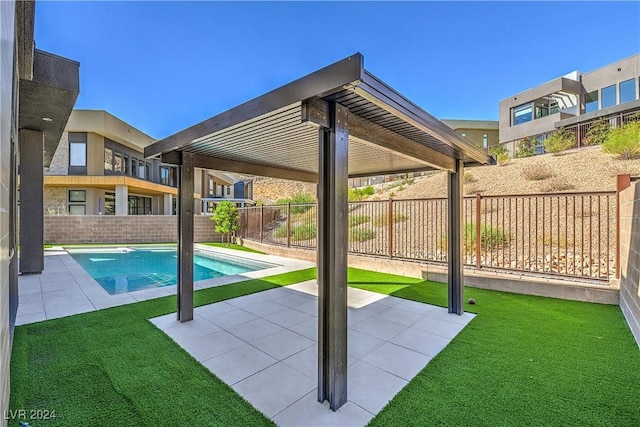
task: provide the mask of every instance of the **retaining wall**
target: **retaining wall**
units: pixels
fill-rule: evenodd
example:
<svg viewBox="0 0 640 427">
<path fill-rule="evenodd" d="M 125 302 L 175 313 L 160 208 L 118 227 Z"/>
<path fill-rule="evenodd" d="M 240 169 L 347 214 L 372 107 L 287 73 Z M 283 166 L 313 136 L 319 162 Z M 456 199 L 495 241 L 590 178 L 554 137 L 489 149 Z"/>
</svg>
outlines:
<svg viewBox="0 0 640 427">
<path fill-rule="evenodd" d="M 624 190 L 620 194 L 620 306 L 623 313 L 637 342 L 640 347 L 640 185 L 632 183 L 630 187 Z"/>
</svg>

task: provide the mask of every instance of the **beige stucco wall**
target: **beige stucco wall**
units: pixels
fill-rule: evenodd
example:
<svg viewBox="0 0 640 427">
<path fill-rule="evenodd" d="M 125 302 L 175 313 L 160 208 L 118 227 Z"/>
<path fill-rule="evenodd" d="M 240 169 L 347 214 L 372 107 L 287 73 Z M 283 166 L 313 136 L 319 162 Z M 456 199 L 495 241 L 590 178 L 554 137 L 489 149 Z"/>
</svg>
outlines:
<svg viewBox="0 0 640 427">
<path fill-rule="evenodd" d="M 98 175 L 96 176 L 104 175 L 104 137 L 95 133 L 89 132 L 87 135 L 87 175 Z"/>
<path fill-rule="evenodd" d="M 16 122 L 15 110 L 12 104 L 12 94 L 16 77 L 14 73 L 15 4 L 11 2 L 0 2 L 0 148 L 0 211 L 0 426 L 7 426 L 4 415 L 9 406 L 10 376 L 9 370 L 11 349 L 9 308 L 10 294 L 10 245 L 9 238 L 12 228 L 9 222 L 9 213 L 11 201 L 9 196 L 11 170 L 10 163 L 10 151 L 14 129 L 12 125 Z"/>
<path fill-rule="evenodd" d="M 620 193 L 620 307 L 634 335 L 636 342 L 640 345 L 640 185 L 633 183 L 630 187 Z"/>
</svg>

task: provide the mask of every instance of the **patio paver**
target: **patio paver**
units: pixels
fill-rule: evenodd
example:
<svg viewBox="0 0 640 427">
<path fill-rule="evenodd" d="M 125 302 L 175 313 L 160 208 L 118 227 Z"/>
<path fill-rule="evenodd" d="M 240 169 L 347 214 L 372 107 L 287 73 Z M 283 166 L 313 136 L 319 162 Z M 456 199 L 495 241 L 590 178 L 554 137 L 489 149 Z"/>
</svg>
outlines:
<svg viewBox="0 0 640 427">
<path fill-rule="evenodd" d="M 335 413 L 325 404 L 317 403 L 317 316 L 309 310 L 310 304 L 317 306 L 317 287 L 315 279 L 282 288 L 274 289 L 197 308 L 192 323 L 203 332 L 209 325 L 222 331 L 186 340 L 180 339 L 176 342 L 189 352 L 215 375 L 228 384 L 259 410 L 282 426 L 362 426 L 367 424 L 403 387 L 429 363 L 474 316 L 469 314 L 459 316 L 450 314 L 443 308 L 350 288 L 348 292 L 348 402 Z M 150 320 L 172 337 L 178 324 L 174 313 Z"/>
</svg>

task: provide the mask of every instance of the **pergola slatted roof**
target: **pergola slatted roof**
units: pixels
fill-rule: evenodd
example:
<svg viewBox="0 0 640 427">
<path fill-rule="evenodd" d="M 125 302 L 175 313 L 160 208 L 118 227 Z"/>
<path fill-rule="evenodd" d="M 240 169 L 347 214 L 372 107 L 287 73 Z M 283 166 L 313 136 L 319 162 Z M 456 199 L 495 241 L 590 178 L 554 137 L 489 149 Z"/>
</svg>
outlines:
<svg viewBox="0 0 640 427">
<path fill-rule="evenodd" d="M 176 163 L 175 151 L 192 152 L 196 157 L 196 167 L 206 167 L 213 164 L 202 159 L 228 160 L 225 164 L 228 171 L 316 182 L 318 170 L 318 126 L 323 126 L 326 119 L 327 102 L 334 102 L 348 108 L 350 125 L 349 150 L 349 176 L 363 176 L 435 169 L 452 170 L 452 160 L 461 159 L 467 164 L 487 164 L 493 162 L 486 152 L 470 144 L 441 122 L 411 102 L 363 68 L 363 57 L 359 54 L 354 55 L 186 129 L 145 148 L 145 157 L 162 156 L 167 163 Z M 357 128 L 351 124 L 357 120 Z"/>
</svg>

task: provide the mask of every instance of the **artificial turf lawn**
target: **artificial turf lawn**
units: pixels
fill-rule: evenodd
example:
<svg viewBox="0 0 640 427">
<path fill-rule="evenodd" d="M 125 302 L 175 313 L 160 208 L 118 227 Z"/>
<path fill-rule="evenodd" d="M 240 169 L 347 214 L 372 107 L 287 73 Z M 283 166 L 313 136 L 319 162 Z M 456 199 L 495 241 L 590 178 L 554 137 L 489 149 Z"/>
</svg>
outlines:
<svg viewBox="0 0 640 427">
<path fill-rule="evenodd" d="M 474 297 L 478 304 L 464 308 L 478 313 L 475 319 L 413 380 L 372 420 L 371 425 L 392 426 L 419 425 L 640 425 L 640 353 L 618 307 L 567 301 L 466 288 L 465 297 Z M 11 409 L 56 409 L 58 419 L 45 425 L 199 425 L 272 425 L 269 421 L 151 324 L 146 319 L 175 311 L 175 296 L 158 299 L 16 328 L 11 369 Z M 349 279 L 350 286 L 439 305 L 447 305 L 446 285 L 350 268 Z M 313 278 L 316 271 L 307 270 L 198 291 L 194 295 L 195 305 L 201 305 Z"/>
<path fill-rule="evenodd" d="M 260 254 L 264 254 L 266 253 L 262 252 L 243 246 L 235 244 L 230 245 L 226 243 L 212 242 L 208 242 L 206 243 L 201 243 L 204 245 L 225 248 L 232 249 L 247 252 Z"/>
</svg>

